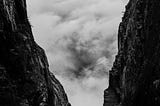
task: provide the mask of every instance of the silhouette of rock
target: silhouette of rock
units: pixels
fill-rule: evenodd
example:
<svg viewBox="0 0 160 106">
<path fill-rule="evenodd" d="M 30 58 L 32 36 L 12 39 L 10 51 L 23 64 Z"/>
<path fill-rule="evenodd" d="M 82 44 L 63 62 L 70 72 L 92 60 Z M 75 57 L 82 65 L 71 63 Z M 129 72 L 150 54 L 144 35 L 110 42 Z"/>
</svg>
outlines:
<svg viewBox="0 0 160 106">
<path fill-rule="evenodd" d="M 34 39 L 32 34 L 31 27 L 27 18 L 26 4 L 26 0 L 0 0 L 0 106 L 71 106 L 68 101 L 66 94 L 61 84 L 49 70 L 48 68 L 49 66 L 43 49 L 37 45 Z"/>
<path fill-rule="evenodd" d="M 110 72 L 109 88 L 105 90 L 104 95 L 104 106 L 160 106 L 160 10 L 160 0 L 130 0 L 127 6 L 126 5 L 126 10 L 123 17 L 119 27 L 118 40 L 118 53 L 112 68 Z"/>
</svg>

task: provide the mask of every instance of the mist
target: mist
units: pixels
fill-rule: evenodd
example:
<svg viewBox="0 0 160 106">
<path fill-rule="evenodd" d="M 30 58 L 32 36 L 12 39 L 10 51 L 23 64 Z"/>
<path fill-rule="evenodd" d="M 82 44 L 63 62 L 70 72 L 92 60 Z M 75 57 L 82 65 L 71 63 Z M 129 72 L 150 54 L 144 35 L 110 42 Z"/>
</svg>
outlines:
<svg viewBox="0 0 160 106">
<path fill-rule="evenodd" d="M 103 92 L 108 86 L 108 73 L 112 66 L 115 55 L 117 52 L 117 38 L 118 26 L 124 11 L 124 5 L 126 4 L 126 0 L 84 0 L 86 1 L 78 0 L 33 0 L 28 2 L 29 19 L 33 27 L 33 31 L 35 39 L 45 50 L 49 61 L 50 67 L 50 71 L 52 71 L 60 81 L 64 87 L 72 106 L 103 106 Z"/>
</svg>

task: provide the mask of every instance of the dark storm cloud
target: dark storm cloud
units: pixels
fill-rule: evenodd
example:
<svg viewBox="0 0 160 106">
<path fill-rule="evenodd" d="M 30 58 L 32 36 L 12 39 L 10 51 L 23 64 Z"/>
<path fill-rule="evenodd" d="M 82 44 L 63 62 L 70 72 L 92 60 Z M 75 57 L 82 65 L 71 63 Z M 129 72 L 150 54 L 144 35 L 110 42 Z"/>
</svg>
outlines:
<svg viewBox="0 0 160 106">
<path fill-rule="evenodd" d="M 72 63 L 74 67 L 77 67 L 73 70 L 69 69 L 67 70 L 71 70 L 74 76 L 71 77 L 74 77 L 81 78 L 85 77 L 85 75 L 84 68 L 88 68 L 96 64 L 97 60 L 102 57 L 106 57 L 109 61 L 111 59 L 112 55 L 111 50 L 107 48 L 109 48 L 110 44 L 113 44 L 115 40 L 115 38 L 113 37 L 107 39 L 99 34 L 98 36 L 90 37 L 89 39 L 85 40 L 86 39 L 81 39 L 81 36 L 75 33 L 71 36 L 66 36 L 60 40 L 57 41 L 60 41 L 55 43 L 60 45 L 65 42 L 67 41 L 69 42 L 65 43 L 65 48 L 66 52 L 68 52 L 72 55 L 68 58 L 68 62 Z"/>
</svg>

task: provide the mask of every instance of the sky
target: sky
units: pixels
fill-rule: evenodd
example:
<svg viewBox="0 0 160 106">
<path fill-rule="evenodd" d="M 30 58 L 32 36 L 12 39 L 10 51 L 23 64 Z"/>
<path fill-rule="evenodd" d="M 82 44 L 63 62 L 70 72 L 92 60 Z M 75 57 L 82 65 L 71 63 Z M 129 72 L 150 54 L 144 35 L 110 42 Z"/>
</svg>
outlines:
<svg viewBox="0 0 160 106">
<path fill-rule="evenodd" d="M 50 65 L 50 69 L 60 81 L 64 87 L 72 106 L 103 106 L 103 94 L 104 90 L 108 87 L 108 73 L 112 66 L 115 56 L 117 52 L 117 37 L 118 27 L 122 17 L 127 0 L 27 0 L 28 17 L 31 23 L 34 36 L 35 39 L 38 44 L 45 49 Z"/>
</svg>

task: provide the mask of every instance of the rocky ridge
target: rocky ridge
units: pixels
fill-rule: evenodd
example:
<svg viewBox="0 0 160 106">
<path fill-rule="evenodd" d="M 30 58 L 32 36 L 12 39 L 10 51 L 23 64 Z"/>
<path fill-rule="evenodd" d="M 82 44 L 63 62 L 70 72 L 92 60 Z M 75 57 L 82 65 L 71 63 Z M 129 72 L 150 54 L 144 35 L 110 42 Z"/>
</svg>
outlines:
<svg viewBox="0 0 160 106">
<path fill-rule="evenodd" d="M 160 0 L 130 0 L 126 7 L 126 10 L 122 19 L 122 21 L 119 26 L 118 41 L 118 53 L 112 68 L 110 72 L 109 85 L 108 89 L 104 90 L 104 106 L 160 106 L 160 10 Z"/>
<path fill-rule="evenodd" d="M 71 106 L 69 102 L 66 94 L 61 84 L 49 70 L 49 66 L 44 51 L 34 40 L 30 24 L 28 20 L 26 6 L 26 0 L 0 0 L 0 106 Z"/>
</svg>

